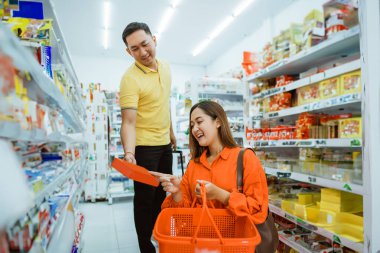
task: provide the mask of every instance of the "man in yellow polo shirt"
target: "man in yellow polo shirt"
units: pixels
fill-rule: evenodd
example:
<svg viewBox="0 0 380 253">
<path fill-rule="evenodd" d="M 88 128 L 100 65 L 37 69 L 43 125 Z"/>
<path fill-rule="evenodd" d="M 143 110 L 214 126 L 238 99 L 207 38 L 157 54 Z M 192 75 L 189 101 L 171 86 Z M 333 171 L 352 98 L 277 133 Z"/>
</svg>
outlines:
<svg viewBox="0 0 380 253">
<path fill-rule="evenodd" d="M 156 59 L 156 39 L 152 35 L 148 26 L 143 23 L 134 22 L 127 25 L 121 36 L 127 47 L 127 52 L 136 60 L 123 75 L 120 86 L 120 103 L 122 114 L 121 137 L 125 155 L 125 160 L 142 166 L 152 171 L 156 171 L 172 175 L 172 149 L 177 144 L 172 130 L 170 116 L 170 101 L 171 77 L 169 65 Z M 156 188 L 136 182 L 134 182 L 134 215 L 136 231 L 138 236 L 139 245 L 141 253 L 156 253 L 155 248 L 151 241 L 152 231 L 157 217 L 161 210 L 161 205 L 166 196 L 161 186 Z"/>
</svg>

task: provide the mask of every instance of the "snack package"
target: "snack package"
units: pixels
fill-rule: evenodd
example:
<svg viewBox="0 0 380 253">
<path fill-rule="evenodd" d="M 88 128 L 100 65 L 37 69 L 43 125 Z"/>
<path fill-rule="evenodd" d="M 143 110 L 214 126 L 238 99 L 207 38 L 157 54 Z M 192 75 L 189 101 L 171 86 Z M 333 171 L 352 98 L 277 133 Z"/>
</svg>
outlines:
<svg viewBox="0 0 380 253">
<path fill-rule="evenodd" d="M 306 49 L 311 47 L 317 44 L 324 39 L 325 32 L 323 15 L 321 11 L 314 9 L 304 18 L 303 27 L 303 49 Z"/>
<path fill-rule="evenodd" d="M 20 39 L 34 41 L 43 43 L 45 45 L 51 45 L 51 38 L 52 20 L 48 19 L 41 20 L 24 18 L 10 18 L 6 21 L 12 25 L 12 30 Z"/>
<path fill-rule="evenodd" d="M 357 118 L 352 118 L 339 120 L 339 138 L 362 138 L 362 118 L 360 117 L 355 117 Z"/>
<path fill-rule="evenodd" d="M 298 105 L 302 105 L 314 102 L 319 99 L 320 99 L 319 84 L 315 84 L 299 88 L 296 92 L 297 92 L 298 100 Z"/>
<path fill-rule="evenodd" d="M 320 82 L 319 86 L 320 92 L 320 98 L 322 99 L 326 99 L 338 96 L 340 95 L 340 79 L 339 77 L 336 77 Z"/>
<path fill-rule="evenodd" d="M 352 72 L 342 75 L 341 77 L 340 84 L 341 86 L 340 91 L 342 95 L 346 94 L 361 93 L 361 71 L 359 70 L 357 71 Z"/>
</svg>

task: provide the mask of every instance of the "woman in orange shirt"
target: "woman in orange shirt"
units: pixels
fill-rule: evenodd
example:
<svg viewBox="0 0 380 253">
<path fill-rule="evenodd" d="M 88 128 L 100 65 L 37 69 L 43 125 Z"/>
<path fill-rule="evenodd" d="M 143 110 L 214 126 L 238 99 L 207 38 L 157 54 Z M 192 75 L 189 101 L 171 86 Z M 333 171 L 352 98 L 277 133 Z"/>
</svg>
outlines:
<svg viewBox="0 0 380 253">
<path fill-rule="evenodd" d="M 154 172 L 150 172 L 159 179 L 164 190 L 170 193 L 162 204 L 162 209 L 170 207 L 191 207 L 194 198 L 198 198 L 200 204 L 200 182 L 205 184 L 207 200 L 212 202 L 216 208 L 227 208 L 237 216 L 249 216 L 255 224 L 261 224 L 266 220 L 268 209 L 268 191 L 266 177 L 259 160 L 254 153 L 248 150 L 244 153 L 243 162 L 244 169 L 243 182 L 243 190 L 241 194 L 237 189 L 237 176 L 236 171 L 238 154 L 241 149 L 234 140 L 230 129 L 226 114 L 223 109 L 218 103 L 210 101 L 204 101 L 194 105 L 191 109 L 190 114 L 190 127 L 191 133 L 189 142 L 191 155 L 191 159 L 182 180 L 175 176 Z"/>
</svg>

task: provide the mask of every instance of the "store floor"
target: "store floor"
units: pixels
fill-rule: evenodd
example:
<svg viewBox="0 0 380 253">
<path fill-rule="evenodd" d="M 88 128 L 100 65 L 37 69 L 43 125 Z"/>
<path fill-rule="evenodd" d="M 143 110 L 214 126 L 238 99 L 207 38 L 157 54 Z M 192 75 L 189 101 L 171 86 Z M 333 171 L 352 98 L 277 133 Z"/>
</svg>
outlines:
<svg viewBox="0 0 380 253">
<path fill-rule="evenodd" d="M 112 205 L 108 205 L 108 202 L 84 203 L 80 204 L 80 210 L 85 214 L 85 222 L 83 234 L 83 238 L 84 247 L 82 253 L 140 253 L 139 249 L 135 229 L 133 215 L 133 203 L 131 198 L 119 201 L 115 201 Z"/>
</svg>

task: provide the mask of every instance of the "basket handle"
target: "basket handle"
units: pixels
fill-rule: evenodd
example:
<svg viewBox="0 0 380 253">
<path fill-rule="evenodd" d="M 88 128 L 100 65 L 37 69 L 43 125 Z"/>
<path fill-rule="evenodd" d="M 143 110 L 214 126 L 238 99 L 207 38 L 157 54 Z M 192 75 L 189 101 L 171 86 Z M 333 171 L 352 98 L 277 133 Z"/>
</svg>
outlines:
<svg viewBox="0 0 380 253">
<path fill-rule="evenodd" d="M 215 223 L 207 205 L 206 195 L 206 191 L 204 183 L 201 183 L 200 185 L 200 189 L 202 201 L 202 211 L 200 219 L 195 232 L 192 239 L 193 242 L 196 242 L 199 231 L 201 225 L 201 221 L 203 220 L 205 213 L 207 213 L 207 215 L 213 226 L 219 238 L 221 244 L 222 244 L 223 246 L 224 242 L 223 238 L 218 228 Z"/>
</svg>

